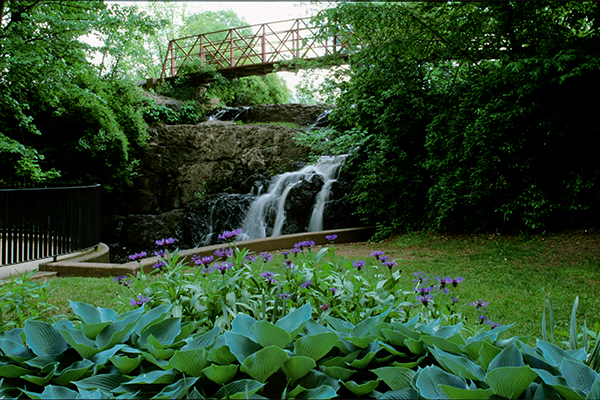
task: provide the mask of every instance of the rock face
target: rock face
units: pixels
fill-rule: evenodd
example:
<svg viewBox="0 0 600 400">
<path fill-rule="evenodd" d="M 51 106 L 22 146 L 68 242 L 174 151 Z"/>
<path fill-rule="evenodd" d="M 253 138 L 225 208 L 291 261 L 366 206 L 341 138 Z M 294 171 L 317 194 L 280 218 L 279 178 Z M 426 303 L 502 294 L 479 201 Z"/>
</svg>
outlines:
<svg viewBox="0 0 600 400">
<path fill-rule="evenodd" d="M 320 115 L 331 108 L 331 106 L 323 105 L 315 105 L 295 104 L 269 104 L 256 106 L 249 108 L 240 114 L 236 119 L 245 122 L 279 122 L 281 121 L 290 122 L 300 126 L 306 126 L 314 124 Z"/>
</svg>

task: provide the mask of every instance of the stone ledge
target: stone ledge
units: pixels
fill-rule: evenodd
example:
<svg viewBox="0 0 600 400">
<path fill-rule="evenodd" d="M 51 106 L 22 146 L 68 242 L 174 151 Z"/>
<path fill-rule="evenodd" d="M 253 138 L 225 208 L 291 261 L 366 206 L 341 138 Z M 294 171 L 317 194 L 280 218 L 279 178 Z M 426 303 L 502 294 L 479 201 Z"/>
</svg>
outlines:
<svg viewBox="0 0 600 400">
<path fill-rule="evenodd" d="M 136 274 L 142 266 L 144 272 L 150 272 L 158 261 L 158 257 L 154 256 L 137 261 L 120 264 L 108 263 L 109 248 L 104 244 L 100 244 L 98 250 L 90 253 L 59 261 L 40 264 L 39 271 L 56 272 L 58 277 L 69 276 L 98 277 L 111 277 L 132 274 Z M 329 243 L 324 237 L 337 234 L 336 243 L 364 242 L 372 237 L 375 232 L 375 227 L 365 227 L 313 232 L 309 232 L 236 242 L 239 248 L 245 248 L 254 252 L 282 250 L 292 248 L 294 244 L 301 241 L 310 240 L 314 241 L 316 245 L 324 245 Z M 201 256 L 210 256 L 217 249 L 226 247 L 226 243 L 199 248 L 191 249 L 181 251 L 180 254 L 185 263 L 192 264 L 191 258 L 196 255 Z"/>
</svg>

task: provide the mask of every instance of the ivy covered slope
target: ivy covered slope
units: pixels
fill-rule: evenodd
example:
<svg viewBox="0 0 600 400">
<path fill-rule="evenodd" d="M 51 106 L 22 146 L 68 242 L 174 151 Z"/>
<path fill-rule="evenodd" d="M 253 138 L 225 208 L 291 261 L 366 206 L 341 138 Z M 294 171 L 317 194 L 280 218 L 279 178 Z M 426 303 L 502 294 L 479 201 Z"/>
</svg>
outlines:
<svg viewBox="0 0 600 400">
<path fill-rule="evenodd" d="M 600 145 L 600 138 L 594 102 L 588 97 L 600 89 L 600 6 L 595 2 L 425 2 L 404 3 L 383 2 L 342 2 L 320 13 L 317 21 L 326 36 L 351 26 L 353 34 L 349 79 L 339 82 L 340 95 L 336 109 L 330 117 L 337 129 L 328 133 L 329 144 L 352 151 L 349 161 L 355 184 L 352 196 L 365 222 L 380 224 L 382 231 L 411 228 L 426 228 L 456 230 L 514 229 L 535 230 L 599 224 L 600 170 L 595 154 Z"/>
<path fill-rule="evenodd" d="M 597 373 L 583 362 L 585 350 L 567 351 L 539 339 L 532 347 L 523 337 L 502 338 L 509 325 L 487 331 L 465 339 L 460 335 L 461 325 L 441 326 L 439 319 L 427 324 L 420 323 L 418 316 L 405 323 L 392 322 L 385 313 L 365 319 L 357 325 L 329 316 L 326 323 L 318 323 L 310 316 L 314 311 L 308 303 L 273 323 L 240 312 L 225 330 L 217 326 L 208 331 L 198 330 L 197 323 L 185 322 L 172 314 L 172 305 L 162 305 L 147 311 L 144 306 L 120 315 L 114 311 L 72 301 L 71 306 L 78 317 L 75 323 L 64 319 L 52 324 L 39 321 L 27 321 L 24 327 L 3 332 L 0 336 L 0 355 L 1 395 L 13 398 L 294 398 L 374 398 L 397 399 L 422 398 L 430 399 L 547 398 L 592 399 L 600 397 L 600 379 Z"/>
</svg>

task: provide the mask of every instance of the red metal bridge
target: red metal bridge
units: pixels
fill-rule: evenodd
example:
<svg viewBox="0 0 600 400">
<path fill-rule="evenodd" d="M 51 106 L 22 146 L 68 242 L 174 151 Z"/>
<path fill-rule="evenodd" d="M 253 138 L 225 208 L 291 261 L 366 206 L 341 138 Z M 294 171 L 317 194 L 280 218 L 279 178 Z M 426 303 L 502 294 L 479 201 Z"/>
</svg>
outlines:
<svg viewBox="0 0 600 400">
<path fill-rule="evenodd" d="M 163 63 L 160 80 L 170 80 L 182 75 L 194 75 L 201 81 L 207 82 L 211 81 L 211 74 L 206 73 L 207 68 L 215 70 L 227 78 L 256 75 L 265 75 L 275 70 L 276 66 L 279 70 L 292 69 L 295 60 L 314 60 L 325 56 L 334 55 L 344 59 L 350 54 L 349 43 L 350 34 L 343 36 L 331 35 L 324 40 L 316 38 L 317 27 L 310 25 L 310 18 L 304 18 L 247 26 L 191 36 L 171 40 Z"/>
</svg>

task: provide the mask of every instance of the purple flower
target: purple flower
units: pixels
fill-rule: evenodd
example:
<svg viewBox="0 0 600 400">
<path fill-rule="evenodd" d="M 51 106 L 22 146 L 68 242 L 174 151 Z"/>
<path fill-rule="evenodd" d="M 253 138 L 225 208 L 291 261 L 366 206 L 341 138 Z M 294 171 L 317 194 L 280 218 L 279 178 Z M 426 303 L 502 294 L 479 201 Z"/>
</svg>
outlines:
<svg viewBox="0 0 600 400">
<path fill-rule="evenodd" d="M 162 270 L 163 267 L 166 267 L 166 263 L 164 261 L 160 261 L 153 265 L 153 269 L 157 269 Z"/>
<path fill-rule="evenodd" d="M 155 241 L 156 246 L 161 247 L 167 245 L 172 244 L 175 242 L 174 238 L 170 237 L 171 238 L 164 239 L 160 239 Z"/>
<path fill-rule="evenodd" d="M 469 304 L 470 306 L 474 306 L 479 310 L 484 309 L 489 303 L 490 302 L 485 302 L 481 299 L 480 299 L 475 302 L 470 302 Z"/>
<path fill-rule="evenodd" d="M 157 257 L 165 258 L 166 254 L 166 251 L 163 249 L 157 251 L 153 254 Z"/>
<path fill-rule="evenodd" d="M 390 270 L 395 266 L 397 265 L 396 260 L 392 260 L 388 261 L 384 261 L 382 265 L 390 269 Z"/>
<path fill-rule="evenodd" d="M 135 298 L 130 299 L 130 304 L 133 306 L 137 305 L 138 307 L 142 305 L 150 300 L 150 298 L 146 296 L 142 296 L 140 293 L 137 297 L 137 299 Z"/>
<path fill-rule="evenodd" d="M 455 304 L 459 302 L 460 301 L 456 298 L 452 296 L 450 297 L 453 305 L 454 304 Z"/>
<path fill-rule="evenodd" d="M 301 241 L 303 242 L 299 242 L 294 245 L 294 248 L 298 248 L 302 251 L 305 247 L 306 248 L 310 249 L 311 246 L 315 246 L 315 242 L 313 241 Z"/>
<path fill-rule="evenodd" d="M 378 259 L 386 253 L 383 251 L 373 251 L 370 255 L 374 257 L 378 260 L 380 260 Z"/>
<path fill-rule="evenodd" d="M 418 271 L 420 272 L 415 272 L 414 275 L 417 278 L 412 281 L 416 284 L 424 284 L 428 282 L 429 278 L 428 278 L 426 273 L 422 271 Z"/>
<path fill-rule="evenodd" d="M 215 271 L 219 271 L 220 273 L 224 275 L 227 270 L 233 267 L 233 265 L 232 263 L 222 262 L 220 263 L 215 263 L 213 267 Z"/>
<path fill-rule="evenodd" d="M 353 267 L 360 271 L 366 266 L 366 262 L 363 260 L 359 260 L 352 263 Z"/>
<path fill-rule="evenodd" d="M 423 305 L 427 307 L 429 304 L 429 303 L 433 301 L 433 295 L 429 294 L 425 294 L 427 295 L 418 295 L 416 296 L 417 300 L 421 302 Z"/>
<path fill-rule="evenodd" d="M 297 254 L 303 251 L 302 250 L 301 248 L 300 248 L 295 247 L 291 249 L 291 251 L 294 255 L 295 256 L 299 255 Z"/>
<path fill-rule="evenodd" d="M 287 258 L 290 253 L 289 251 L 285 251 L 281 253 L 285 258 L 286 260 Z"/>
<path fill-rule="evenodd" d="M 329 289 L 334 295 L 340 290 L 334 287 L 330 287 Z"/>
<path fill-rule="evenodd" d="M 114 277 L 114 280 L 115 282 L 124 286 L 129 286 L 130 282 L 125 275 L 120 276 Z"/>
<path fill-rule="evenodd" d="M 273 278 L 274 274 L 275 273 L 268 271 L 266 271 L 262 273 L 258 276 L 265 278 L 269 283 L 276 283 L 277 281 Z"/>
<path fill-rule="evenodd" d="M 284 267 L 289 268 L 295 268 L 296 266 L 291 259 L 286 259 L 283 264 Z"/>
<path fill-rule="evenodd" d="M 251 254 L 247 254 L 245 257 L 245 259 L 251 262 L 255 262 L 257 258 L 255 255 Z"/>
<path fill-rule="evenodd" d="M 453 287 L 457 287 L 458 283 L 461 283 L 463 281 L 463 277 L 458 277 L 453 279 L 452 280 L 451 284 L 452 282 Z"/>
<path fill-rule="evenodd" d="M 438 292 L 441 288 L 445 294 L 449 294 L 449 290 L 446 286 L 452 283 L 452 278 L 448 277 L 440 278 L 440 276 L 436 276 L 435 278 L 439 283 L 438 288 Z"/>
<path fill-rule="evenodd" d="M 214 254 L 217 258 L 221 258 L 226 259 L 232 255 L 233 251 L 232 249 L 228 248 L 222 248 L 224 249 L 219 249 L 215 250 Z"/>
<path fill-rule="evenodd" d="M 286 290 L 285 292 L 280 294 L 280 298 L 285 299 L 283 300 L 288 299 L 291 297 L 291 294 L 288 292 Z"/>
<path fill-rule="evenodd" d="M 305 288 L 309 288 L 307 287 L 312 284 L 312 280 L 308 280 L 308 281 L 302 284 L 301 283 L 301 287 Z"/>
<path fill-rule="evenodd" d="M 380 256 L 379 258 L 379 262 L 380 260 L 383 264 L 386 261 L 391 257 L 387 256 Z"/>
<path fill-rule="evenodd" d="M 329 242 L 333 243 L 333 242 L 337 237 L 337 235 L 335 234 L 331 235 L 328 235 L 325 237 Z"/>
<path fill-rule="evenodd" d="M 418 295 L 424 296 L 429 294 L 433 289 L 433 287 L 429 286 L 428 287 L 422 286 L 418 286 L 416 287 L 415 288 L 415 293 Z"/>
<path fill-rule="evenodd" d="M 487 320 L 487 316 L 485 316 L 481 314 L 479 316 L 478 314 L 477 320 L 478 320 L 480 324 L 482 324 Z"/>
<path fill-rule="evenodd" d="M 202 256 L 204 257 L 196 256 L 192 257 L 192 259 L 195 263 L 197 265 L 206 265 L 210 263 L 214 260 L 214 256 L 210 255 L 212 256 Z"/>
<path fill-rule="evenodd" d="M 267 252 L 262 252 L 261 251 L 260 256 L 265 263 L 269 262 L 273 259 L 273 255 Z"/>
<path fill-rule="evenodd" d="M 218 239 L 226 240 L 228 242 L 235 240 L 235 239 L 238 235 L 242 233 L 242 229 L 238 228 L 237 230 L 229 231 L 224 231 L 222 234 L 218 236 Z"/>
<path fill-rule="evenodd" d="M 147 253 L 143 251 L 142 252 L 129 255 L 129 260 L 134 261 L 142 259 L 142 258 L 147 256 Z"/>
<path fill-rule="evenodd" d="M 203 266 L 201 270 L 201 273 L 205 275 L 214 272 L 213 268 L 211 266 L 205 267 L 207 266 Z"/>
<path fill-rule="evenodd" d="M 500 325 L 499 323 L 493 322 L 492 321 L 488 319 L 484 322 L 492 328 L 490 329 L 493 329 L 499 327 Z"/>
</svg>

